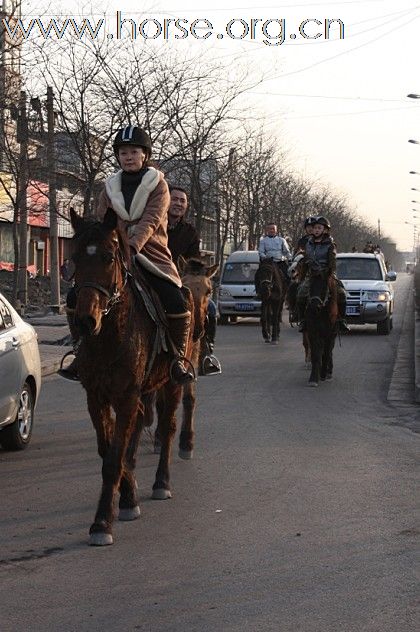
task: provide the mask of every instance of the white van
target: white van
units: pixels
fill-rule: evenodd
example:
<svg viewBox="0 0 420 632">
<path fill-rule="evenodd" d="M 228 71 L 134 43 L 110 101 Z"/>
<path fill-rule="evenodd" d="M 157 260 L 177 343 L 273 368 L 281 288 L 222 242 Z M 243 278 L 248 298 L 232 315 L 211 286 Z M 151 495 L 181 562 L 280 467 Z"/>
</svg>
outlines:
<svg viewBox="0 0 420 632">
<path fill-rule="evenodd" d="M 256 271 L 259 266 L 259 255 L 258 251 L 236 251 L 229 256 L 223 268 L 220 285 L 218 289 L 218 300 L 219 320 L 220 324 L 227 324 L 229 320 L 235 322 L 238 316 L 249 316 L 260 317 L 261 313 L 261 301 L 257 299 L 254 280 Z"/>
</svg>

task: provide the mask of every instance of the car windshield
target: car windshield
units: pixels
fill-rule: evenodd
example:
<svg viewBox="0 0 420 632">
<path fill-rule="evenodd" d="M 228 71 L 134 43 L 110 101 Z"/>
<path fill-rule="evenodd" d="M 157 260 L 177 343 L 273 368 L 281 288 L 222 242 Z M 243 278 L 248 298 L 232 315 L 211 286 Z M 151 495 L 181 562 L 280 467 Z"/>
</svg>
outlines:
<svg viewBox="0 0 420 632">
<path fill-rule="evenodd" d="M 382 280 L 382 272 L 378 259 L 368 258 L 346 258 L 337 258 L 336 265 L 337 263 L 337 275 L 339 279 L 350 280 Z"/>
<path fill-rule="evenodd" d="M 254 277 L 259 265 L 258 263 L 244 263 L 238 262 L 236 263 L 226 263 L 222 278 L 222 283 L 229 284 L 229 283 L 236 284 L 250 284 L 254 283 Z"/>
</svg>

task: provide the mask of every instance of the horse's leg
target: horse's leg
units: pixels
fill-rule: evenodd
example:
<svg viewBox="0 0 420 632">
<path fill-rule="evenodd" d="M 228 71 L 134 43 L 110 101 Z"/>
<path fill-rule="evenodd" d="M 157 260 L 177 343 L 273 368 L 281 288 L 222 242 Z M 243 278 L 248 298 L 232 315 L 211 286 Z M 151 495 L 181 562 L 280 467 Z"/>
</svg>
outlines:
<svg viewBox="0 0 420 632">
<path fill-rule="evenodd" d="M 160 454 L 161 449 L 160 428 L 161 421 L 163 417 L 163 413 L 165 405 L 165 390 L 163 386 L 156 394 L 156 402 L 157 424 L 156 429 L 154 435 L 154 454 Z"/>
<path fill-rule="evenodd" d="M 326 374 L 326 380 L 332 380 L 333 368 L 333 351 L 335 343 L 335 333 L 333 333 L 330 337 L 328 347 L 327 367 Z"/>
<path fill-rule="evenodd" d="M 183 418 L 179 442 L 179 457 L 186 460 L 191 459 L 193 455 L 194 439 L 194 415 L 196 404 L 196 386 L 195 382 L 187 383 L 183 388 L 183 395 L 182 399 L 183 409 Z"/>
<path fill-rule="evenodd" d="M 280 329 L 280 316 L 281 304 L 280 299 L 272 302 L 272 333 L 271 340 L 273 344 L 278 344 Z"/>
<path fill-rule="evenodd" d="M 152 498 L 160 500 L 171 498 L 170 483 L 169 466 L 171 455 L 172 442 L 176 429 L 176 412 L 182 396 L 182 387 L 171 382 L 167 382 L 163 387 L 164 391 L 164 404 L 160 412 L 158 424 L 159 432 L 159 437 L 161 444 L 160 457 L 153 489 Z"/>
<path fill-rule="evenodd" d="M 305 368 L 310 370 L 311 366 L 311 361 L 310 346 L 307 332 L 305 330 L 303 333 L 303 343 L 305 355 Z"/>
<path fill-rule="evenodd" d="M 265 342 L 269 342 L 268 322 L 267 301 L 262 301 L 261 312 L 261 321 L 263 340 L 264 338 Z"/>
<path fill-rule="evenodd" d="M 90 528 L 90 544 L 97 546 L 109 545 L 113 543 L 112 530 L 114 497 L 118 489 L 123 470 L 123 464 L 125 459 L 127 447 L 137 420 L 138 408 L 138 393 L 134 392 L 125 395 L 122 399 L 113 404 L 116 415 L 115 425 L 113 435 L 109 446 L 103 459 L 102 472 L 102 489 L 94 521 Z"/>
<path fill-rule="evenodd" d="M 135 475 L 136 461 L 136 457 L 142 428 L 147 425 L 146 420 L 146 411 L 142 412 L 142 406 L 140 406 L 137 415 L 137 420 L 133 428 L 128 444 L 125 457 L 124 467 L 119 486 L 120 495 L 119 506 L 119 513 L 118 518 L 122 521 L 130 521 L 136 519 L 140 516 L 140 510 L 137 491 L 138 487 Z M 153 401 L 153 396 L 149 398 L 147 396 L 142 399 L 146 409 L 146 403 L 152 405 Z M 149 409 L 148 414 L 151 414 Z"/>
<path fill-rule="evenodd" d="M 320 374 L 320 368 L 322 351 L 320 342 L 319 337 L 316 332 L 309 332 L 309 337 L 311 357 L 311 372 L 309 380 L 309 386 L 316 387 L 318 386 Z"/>
</svg>

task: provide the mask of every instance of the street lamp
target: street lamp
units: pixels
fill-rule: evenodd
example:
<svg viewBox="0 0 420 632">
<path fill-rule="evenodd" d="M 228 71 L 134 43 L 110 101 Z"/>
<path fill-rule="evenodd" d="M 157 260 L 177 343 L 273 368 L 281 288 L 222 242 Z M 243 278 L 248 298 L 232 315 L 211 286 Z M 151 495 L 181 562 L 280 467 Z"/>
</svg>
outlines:
<svg viewBox="0 0 420 632">
<path fill-rule="evenodd" d="M 419 99 L 420 99 L 420 95 L 412 93 L 411 93 L 407 95 L 408 98 Z"/>
<path fill-rule="evenodd" d="M 408 142 L 410 143 L 419 145 L 420 143 L 420 141 L 414 140 L 416 139 L 409 139 Z"/>
<path fill-rule="evenodd" d="M 420 172 L 412 171 L 410 171 L 409 174 L 411 174 L 420 175 Z"/>
</svg>

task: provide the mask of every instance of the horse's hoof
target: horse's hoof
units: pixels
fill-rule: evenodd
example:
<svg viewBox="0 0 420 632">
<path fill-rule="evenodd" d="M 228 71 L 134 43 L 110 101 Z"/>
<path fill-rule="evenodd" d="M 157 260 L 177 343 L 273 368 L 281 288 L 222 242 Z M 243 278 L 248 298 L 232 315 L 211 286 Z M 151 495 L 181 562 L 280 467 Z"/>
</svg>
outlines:
<svg viewBox="0 0 420 632">
<path fill-rule="evenodd" d="M 332 374 L 330 373 L 326 375 L 326 379 L 327 381 L 331 381 L 333 378 Z"/>
<path fill-rule="evenodd" d="M 269 338 L 265 338 L 264 341 L 264 342 L 269 344 L 271 342 Z"/>
<path fill-rule="evenodd" d="M 193 457 L 193 450 L 189 450 L 179 449 L 179 450 L 178 454 L 181 459 L 186 460 L 191 460 Z"/>
<path fill-rule="evenodd" d="M 172 496 L 171 491 L 163 488 L 157 488 L 152 491 L 152 499 L 159 500 L 163 500 L 170 499 Z"/>
<path fill-rule="evenodd" d="M 89 539 L 89 546 L 108 546 L 113 544 L 113 538 L 111 534 L 100 532 L 95 532 L 90 534 Z"/>
<path fill-rule="evenodd" d="M 137 506 L 130 508 L 120 508 L 119 511 L 118 519 L 121 521 L 131 521 L 137 519 L 140 515 L 141 513 L 140 508 L 137 504 Z"/>
<path fill-rule="evenodd" d="M 308 384 L 309 387 L 318 387 L 318 382 L 310 381 Z"/>
<path fill-rule="evenodd" d="M 271 344 L 276 345 L 280 344 L 279 343 L 279 341 L 277 340 L 273 340 L 272 339 Z"/>
</svg>

